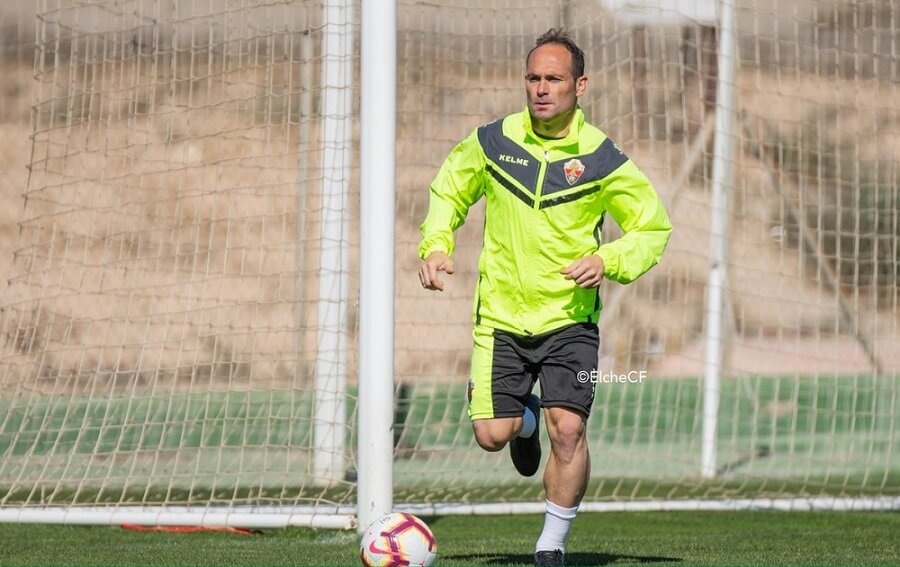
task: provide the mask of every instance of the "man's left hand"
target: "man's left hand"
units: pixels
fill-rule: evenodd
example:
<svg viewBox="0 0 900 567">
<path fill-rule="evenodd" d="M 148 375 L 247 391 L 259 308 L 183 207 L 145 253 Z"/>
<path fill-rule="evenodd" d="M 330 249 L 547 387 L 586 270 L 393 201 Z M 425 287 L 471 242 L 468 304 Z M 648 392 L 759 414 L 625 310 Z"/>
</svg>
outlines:
<svg viewBox="0 0 900 567">
<path fill-rule="evenodd" d="M 567 280 L 574 280 L 576 284 L 585 289 L 599 287 L 604 277 L 604 264 L 602 259 L 596 254 L 592 254 L 577 260 L 561 271 Z"/>
</svg>

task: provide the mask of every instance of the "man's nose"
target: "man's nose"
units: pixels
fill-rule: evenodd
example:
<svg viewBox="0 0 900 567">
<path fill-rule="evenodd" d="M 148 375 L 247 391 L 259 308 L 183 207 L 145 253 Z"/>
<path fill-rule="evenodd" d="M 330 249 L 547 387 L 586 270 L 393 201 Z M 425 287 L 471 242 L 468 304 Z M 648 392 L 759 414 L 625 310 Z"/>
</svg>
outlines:
<svg viewBox="0 0 900 567">
<path fill-rule="evenodd" d="M 541 80 L 538 84 L 537 94 L 547 94 L 549 91 L 549 82 L 544 80 Z"/>
</svg>

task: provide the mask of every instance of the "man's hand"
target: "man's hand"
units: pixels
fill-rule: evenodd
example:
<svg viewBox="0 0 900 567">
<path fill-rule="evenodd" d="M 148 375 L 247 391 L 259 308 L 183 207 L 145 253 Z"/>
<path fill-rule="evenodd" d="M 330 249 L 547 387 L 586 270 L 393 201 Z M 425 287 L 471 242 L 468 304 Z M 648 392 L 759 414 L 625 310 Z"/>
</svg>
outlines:
<svg viewBox="0 0 900 567">
<path fill-rule="evenodd" d="M 440 271 L 450 274 L 454 274 L 453 261 L 443 252 L 432 252 L 421 265 L 419 271 L 419 277 L 421 285 L 426 289 L 444 291 L 444 282 L 436 277 Z"/>
<path fill-rule="evenodd" d="M 599 287 L 603 279 L 605 266 L 602 259 L 597 254 L 592 254 L 577 260 L 561 271 L 567 280 L 574 280 L 576 284 L 585 289 Z"/>
</svg>

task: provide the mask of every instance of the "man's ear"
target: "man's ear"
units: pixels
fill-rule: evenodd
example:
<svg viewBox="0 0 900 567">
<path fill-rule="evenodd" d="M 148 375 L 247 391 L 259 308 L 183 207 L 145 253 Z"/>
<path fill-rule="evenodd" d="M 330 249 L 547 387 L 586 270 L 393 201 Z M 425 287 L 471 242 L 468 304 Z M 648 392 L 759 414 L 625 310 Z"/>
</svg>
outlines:
<svg viewBox="0 0 900 567">
<path fill-rule="evenodd" d="M 588 81 L 588 77 L 585 75 L 583 75 L 576 80 L 575 91 L 576 97 L 581 97 L 585 92 L 587 88 Z"/>
</svg>

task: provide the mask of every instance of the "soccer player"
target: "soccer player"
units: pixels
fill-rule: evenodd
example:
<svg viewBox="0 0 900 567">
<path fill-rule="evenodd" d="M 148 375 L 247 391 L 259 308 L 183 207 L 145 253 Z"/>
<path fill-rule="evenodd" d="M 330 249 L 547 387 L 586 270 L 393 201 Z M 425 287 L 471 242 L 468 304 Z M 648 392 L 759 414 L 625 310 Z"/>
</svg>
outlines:
<svg viewBox="0 0 900 567">
<path fill-rule="evenodd" d="M 477 128 L 449 153 L 431 186 L 429 210 L 421 229 L 419 280 L 425 289 L 444 291 L 441 273 L 453 274 L 454 231 L 464 223 L 469 208 L 481 198 L 486 198 L 486 216 L 473 315 L 474 323 L 468 409 L 477 443 L 487 451 L 499 451 L 509 444 L 513 465 L 522 476 L 533 476 L 542 464 L 539 434 L 540 411 L 542 406 L 551 447 L 544 473 L 546 509 L 544 528 L 535 545 L 535 565 L 563 565 L 566 538 L 591 474 L 585 424 L 593 402 L 599 343 L 597 322 L 600 310 L 599 286 L 605 277 L 628 284 L 659 262 L 671 232 L 671 223 L 650 181 L 603 132 L 586 122 L 578 101 L 588 86 L 583 52 L 563 30 L 551 29 L 541 36 L 526 57 L 525 84 L 527 104 L 523 110 Z M 623 229 L 623 236 L 607 244 L 600 241 L 602 222 L 607 211 Z M 531 392 L 539 379 L 541 399 Z"/>
</svg>

